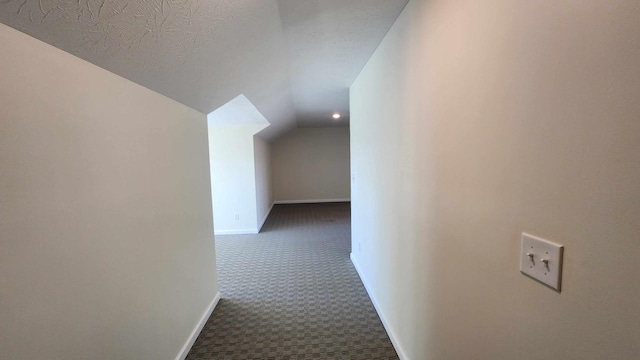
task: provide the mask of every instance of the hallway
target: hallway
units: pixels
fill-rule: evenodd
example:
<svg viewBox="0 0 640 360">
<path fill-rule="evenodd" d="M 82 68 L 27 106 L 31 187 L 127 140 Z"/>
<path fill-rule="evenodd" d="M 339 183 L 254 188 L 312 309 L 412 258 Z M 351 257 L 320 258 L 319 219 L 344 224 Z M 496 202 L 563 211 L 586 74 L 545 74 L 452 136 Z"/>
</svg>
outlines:
<svg viewBox="0 0 640 360">
<path fill-rule="evenodd" d="M 350 260 L 350 205 L 346 203 L 328 203 L 324 204 L 275 205 L 261 233 L 256 235 L 232 235 L 216 237 L 216 246 L 219 283 L 222 298 L 191 350 L 187 359 L 397 359 L 396 353 Z"/>
</svg>

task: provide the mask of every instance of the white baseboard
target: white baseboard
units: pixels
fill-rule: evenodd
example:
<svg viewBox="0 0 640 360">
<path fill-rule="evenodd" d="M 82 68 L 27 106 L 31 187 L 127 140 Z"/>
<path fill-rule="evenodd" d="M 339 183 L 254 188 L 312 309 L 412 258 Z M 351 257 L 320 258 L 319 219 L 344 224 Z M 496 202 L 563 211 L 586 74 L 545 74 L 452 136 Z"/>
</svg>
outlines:
<svg viewBox="0 0 640 360">
<path fill-rule="evenodd" d="M 218 291 L 212 301 L 206 309 L 203 315 L 178 354 L 175 360 L 184 360 L 187 356 L 189 352 L 203 328 L 213 311 L 217 305 L 220 299 L 220 292 Z"/>
<path fill-rule="evenodd" d="M 272 203 L 265 215 L 264 217 L 259 224 L 258 228 L 258 232 L 261 230 L 269 215 L 272 210 L 275 203 Z"/>
<path fill-rule="evenodd" d="M 215 230 L 215 227 L 214 230 L 214 235 L 239 235 L 252 234 L 256 234 L 258 233 L 258 229 L 254 228 L 250 229 L 243 229 L 223 230 Z"/>
<path fill-rule="evenodd" d="M 392 330 L 389 325 L 381 309 L 372 294 L 372 292 L 367 282 L 363 276 L 363 273 L 359 267 L 357 260 L 355 258 L 353 253 L 351 253 L 350 258 L 366 290 L 387 333 L 398 355 L 400 360 L 409 360 L 405 353 L 402 349 L 399 343 L 397 338 Z"/>
<path fill-rule="evenodd" d="M 243 229 L 222 230 L 218 230 L 214 229 L 214 235 L 238 235 L 255 234 L 259 233 L 271 212 L 275 203 L 272 203 L 264 217 L 259 223 L 257 228 Z"/>
<path fill-rule="evenodd" d="M 337 199 L 319 199 L 297 200 L 279 200 L 274 202 L 274 204 L 292 204 L 313 203 L 319 203 L 340 202 L 349 202 L 352 200 L 349 198 L 339 198 Z"/>
</svg>

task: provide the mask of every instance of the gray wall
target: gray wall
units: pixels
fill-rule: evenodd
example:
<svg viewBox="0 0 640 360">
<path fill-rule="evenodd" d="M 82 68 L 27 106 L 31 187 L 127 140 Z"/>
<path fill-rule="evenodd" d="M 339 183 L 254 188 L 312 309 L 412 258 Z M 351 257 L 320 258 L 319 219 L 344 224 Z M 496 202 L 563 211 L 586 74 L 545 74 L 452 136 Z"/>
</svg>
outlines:
<svg viewBox="0 0 640 360">
<path fill-rule="evenodd" d="M 333 199 L 348 200 L 350 196 L 350 190 L 349 171 L 350 167 L 349 142 L 349 127 L 337 127 L 335 128 L 299 128 L 294 130 L 272 143 L 272 157 L 273 191 L 275 201 L 329 200 Z"/>
<path fill-rule="evenodd" d="M 258 223 L 257 230 L 260 230 L 266 219 L 273 203 L 273 191 L 271 165 L 271 145 L 268 141 L 257 136 L 254 136 L 254 152 L 256 187 L 256 196 L 257 218 Z"/>
<path fill-rule="evenodd" d="M 8 359 L 175 359 L 217 293 L 216 269 L 211 206 L 206 116 L 200 113 L 5 26 L 0 24 L 0 170 L 0 355 Z"/>
<path fill-rule="evenodd" d="M 409 359 L 567 359 L 636 359 L 640 353 L 640 240 L 640 67 L 640 5 L 637 0 L 573 2 L 569 1 L 464 1 L 412 0 L 351 88 L 351 152 L 353 169 L 352 220 L 353 258 L 399 349 Z M 519 236 L 524 231 L 566 245 L 563 291 L 559 294 L 519 273 Z"/>
</svg>

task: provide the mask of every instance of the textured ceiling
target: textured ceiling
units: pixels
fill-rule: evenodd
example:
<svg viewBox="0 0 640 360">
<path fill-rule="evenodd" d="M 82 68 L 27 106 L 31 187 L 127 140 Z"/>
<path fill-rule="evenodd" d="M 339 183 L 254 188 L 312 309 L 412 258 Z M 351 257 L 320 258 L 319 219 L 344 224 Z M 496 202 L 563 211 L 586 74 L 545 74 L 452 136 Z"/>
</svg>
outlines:
<svg viewBox="0 0 640 360">
<path fill-rule="evenodd" d="M 348 117 L 348 88 L 408 0 L 131 0 L 0 0 L 0 22 L 10 26 L 205 113 L 209 113 L 241 94 L 245 95 L 272 125 L 262 132 L 265 137 L 272 138 L 296 126 L 326 126 L 346 124 Z M 329 115 L 337 110 L 347 116 L 340 122 L 333 122 Z"/>
<path fill-rule="evenodd" d="M 327 0 L 317 1 L 279 0 L 280 13 L 290 55 L 291 88 L 299 126 L 320 126 L 333 124 L 329 119 L 332 112 L 339 112 L 345 115 L 340 121 L 346 124 L 349 112 L 349 88 L 403 8 L 407 1 L 389 0 Z"/>
</svg>

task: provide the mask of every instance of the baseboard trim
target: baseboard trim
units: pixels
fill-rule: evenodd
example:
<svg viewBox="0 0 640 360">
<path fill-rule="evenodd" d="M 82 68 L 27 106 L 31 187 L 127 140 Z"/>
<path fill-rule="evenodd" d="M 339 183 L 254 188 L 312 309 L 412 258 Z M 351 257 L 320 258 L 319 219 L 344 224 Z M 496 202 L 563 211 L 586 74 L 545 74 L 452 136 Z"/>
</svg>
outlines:
<svg viewBox="0 0 640 360">
<path fill-rule="evenodd" d="M 272 210 L 275 203 L 272 203 L 263 219 L 262 219 L 257 228 L 243 229 L 221 230 L 214 230 L 214 235 L 238 235 L 257 234 L 260 232 Z"/>
<path fill-rule="evenodd" d="M 226 230 L 215 230 L 214 228 L 214 235 L 239 235 L 252 234 L 256 234 L 258 233 L 258 229 L 254 228 L 250 229 L 246 229 Z"/>
<path fill-rule="evenodd" d="M 258 227 L 258 233 L 260 232 L 271 212 L 275 203 L 272 203 L 263 219 L 261 221 Z"/>
<path fill-rule="evenodd" d="M 274 204 L 293 204 L 314 203 L 320 203 L 341 202 L 349 202 L 352 200 L 349 198 L 338 198 L 336 199 L 318 199 L 296 200 L 279 200 L 274 202 Z"/>
<path fill-rule="evenodd" d="M 369 297 L 372 302 L 381 321 L 396 351 L 398 355 L 400 360 L 409 360 L 399 343 L 397 338 L 392 330 L 389 325 L 384 314 L 376 301 L 368 284 L 365 278 L 353 253 L 351 253 L 350 258 L 367 292 Z"/>
<path fill-rule="evenodd" d="M 217 305 L 220 299 L 220 292 L 218 291 L 212 301 L 206 309 L 200 320 L 179 352 L 175 360 L 184 360 L 187 356 L 192 347 L 203 328 L 209 318 Z"/>
</svg>

